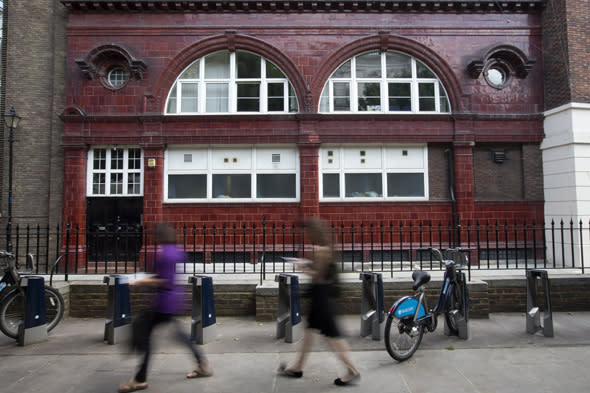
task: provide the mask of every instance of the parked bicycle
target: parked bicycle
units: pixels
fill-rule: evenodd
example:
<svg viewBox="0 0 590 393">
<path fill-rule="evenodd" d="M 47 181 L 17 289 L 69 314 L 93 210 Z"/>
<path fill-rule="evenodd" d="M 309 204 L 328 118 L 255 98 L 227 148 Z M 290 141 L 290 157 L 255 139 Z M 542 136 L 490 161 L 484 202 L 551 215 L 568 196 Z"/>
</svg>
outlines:
<svg viewBox="0 0 590 393">
<path fill-rule="evenodd" d="M 456 248 L 446 250 L 444 255 L 448 258 L 443 260 L 443 254 L 440 250 L 433 248 L 425 248 L 417 250 L 423 252 L 428 251 L 440 261 L 445 267 L 444 278 L 437 303 L 432 310 L 428 310 L 425 294 L 425 286 L 431 279 L 430 274 L 424 271 L 414 271 L 412 277 L 415 294 L 402 297 L 393 304 L 388 313 L 388 317 L 385 327 L 385 343 L 387 351 L 395 360 L 402 361 L 409 359 L 419 347 L 425 331 L 434 332 L 437 327 L 438 315 L 444 312 L 446 327 L 450 335 L 460 335 L 460 329 L 466 328 L 469 315 L 469 299 L 465 275 L 460 270 L 467 267 L 468 261 L 466 249 Z"/>
<path fill-rule="evenodd" d="M 0 263 L 5 264 L 3 275 L 0 281 L 0 292 L 1 296 L 0 305 L 0 330 L 9 337 L 16 339 L 18 335 L 18 328 L 25 318 L 25 293 L 20 284 L 21 275 L 33 273 L 34 267 L 34 259 L 31 253 L 26 255 L 26 270 L 19 271 L 18 263 L 14 254 L 4 251 L 0 251 Z M 59 323 L 63 316 L 65 307 L 64 300 L 60 293 L 53 287 L 45 285 L 45 292 L 46 318 L 47 330 L 50 331 Z"/>
</svg>

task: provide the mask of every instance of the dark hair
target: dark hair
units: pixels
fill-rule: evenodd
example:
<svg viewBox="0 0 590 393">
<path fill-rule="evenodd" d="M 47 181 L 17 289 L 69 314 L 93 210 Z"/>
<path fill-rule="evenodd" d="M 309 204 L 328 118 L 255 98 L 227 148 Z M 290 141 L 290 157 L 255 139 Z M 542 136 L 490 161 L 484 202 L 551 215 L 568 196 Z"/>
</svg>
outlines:
<svg viewBox="0 0 590 393">
<path fill-rule="evenodd" d="M 323 220 L 317 217 L 308 217 L 305 221 L 305 229 L 314 244 L 321 246 L 331 246 L 331 242 L 328 230 L 326 225 Z"/>
<path fill-rule="evenodd" d="M 175 231 L 173 227 L 166 223 L 158 223 L 154 225 L 154 238 L 156 243 L 161 244 L 176 244 L 176 235 Z"/>
</svg>

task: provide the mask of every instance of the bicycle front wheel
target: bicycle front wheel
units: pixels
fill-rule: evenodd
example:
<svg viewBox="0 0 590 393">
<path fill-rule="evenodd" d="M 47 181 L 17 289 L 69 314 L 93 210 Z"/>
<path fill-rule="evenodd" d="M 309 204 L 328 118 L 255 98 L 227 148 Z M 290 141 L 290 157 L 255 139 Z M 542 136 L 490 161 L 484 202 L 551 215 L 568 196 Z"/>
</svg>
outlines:
<svg viewBox="0 0 590 393">
<path fill-rule="evenodd" d="M 23 322 L 25 318 L 25 296 L 20 290 L 14 289 L 5 296 L 0 303 L 0 330 L 6 335 L 11 338 L 17 339 L 18 333 L 18 325 Z M 57 290 L 49 286 L 45 286 L 46 323 L 49 332 L 59 323 L 63 316 L 65 307 L 63 298 Z"/>
<path fill-rule="evenodd" d="M 399 319 L 393 315 L 390 315 L 385 326 L 385 342 L 386 348 L 391 357 L 400 362 L 408 359 L 413 355 L 420 345 L 424 332 L 424 326 L 414 324 L 413 317 L 408 317 L 401 319 Z"/>
<path fill-rule="evenodd" d="M 450 296 L 448 310 L 445 314 L 445 321 L 452 335 L 457 335 L 459 332 L 459 326 L 458 321 L 463 320 L 468 320 L 468 295 L 467 288 L 464 282 L 458 282 L 455 286 Z"/>
</svg>

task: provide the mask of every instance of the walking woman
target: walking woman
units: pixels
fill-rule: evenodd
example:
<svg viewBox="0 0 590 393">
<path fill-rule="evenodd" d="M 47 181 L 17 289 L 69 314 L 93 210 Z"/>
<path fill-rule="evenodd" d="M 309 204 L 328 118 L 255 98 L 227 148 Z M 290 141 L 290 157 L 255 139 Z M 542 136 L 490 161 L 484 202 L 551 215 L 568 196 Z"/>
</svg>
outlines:
<svg viewBox="0 0 590 393">
<path fill-rule="evenodd" d="M 176 246 L 176 236 L 173 228 L 165 224 L 158 224 L 155 228 L 155 235 L 158 246 L 155 271 L 155 276 L 136 281 L 133 285 L 143 285 L 157 288 L 152 310 L 143 312 L 134 323 L 134 345 L 143 355 L 142 361 L 133 379 L 120 384 L 118 392 L 124 393 L 148 388 L 147 375 L 151 349 L 151 336 L 154 328 L 158 325 L 172 321 L 176 324 L 174 317 L 183 311 L 183 292 L 175 285 L 175 270 L 176 264 L 186 261 L 185 254 Z M 176 338 L 190 347 L 197 364 L 193 372 L 188 374 L 187 378 L 207 377 L 212 375 L 212 370 L 206 358 L 199 349 L 190 339 L 189 335 L 185 333 L 176 325 Z"/>
<path fill-rule="evenodd" d="M 313 258 L 309 260 L 301 260 L 297 266 L 301 266 L 302 271 L 311 277 L 311 307 L 308 319 L 308 325 L 303 337 L 300 350 L 294 363 L 288 366 L 281 365 L 279 370 L 282 375 L 294 378 L 302 378 L 304 365 L 311 348 L 313 335 L 313 329 L 318 331 L 326 337 L 332 350 L 336 354 L 346 367 L 346 374 L 334 380 L 335 385 L 344 386 L 357 382 L 360 378 L 360 374 L 352 362 L 348 344 L 342 336 L 339 328 L 336 322 L 333 305 L 337 272 L 333 257 L 333 251 L 329 234 L 326 229 L 324 223 L 318 218 L 308 218 L 305 223 L 305 231 L 313 246 Z"/>
</svg>

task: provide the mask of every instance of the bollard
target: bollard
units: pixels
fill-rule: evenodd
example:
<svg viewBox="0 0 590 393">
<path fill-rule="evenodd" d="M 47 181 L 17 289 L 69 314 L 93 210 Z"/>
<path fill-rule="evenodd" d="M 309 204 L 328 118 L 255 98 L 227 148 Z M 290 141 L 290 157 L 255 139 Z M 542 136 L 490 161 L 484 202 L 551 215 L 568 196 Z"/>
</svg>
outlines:
<svg viewBox="0 0 590 393">
<path fill-rule="evenodd" d="M 542 330 L 544 336 L 549 337 L 554 337 L 550 292 L 550 286 L 547 271 L 543 270 L 526 270 L 527 294 L 526 328 L 528 333 L 533 334 L 540 330 Z M 545 297 L 545 304 L 546 308 L 543 317 L 543 323 L 541 323 L 541 308 L 539 307 L 538 290 L 539 278 Z"/>
<path fill-rule="evenodd" d="M 213 277 L 196 275 L 189 277 L 188 281 L 192 284 L 192 309 L 191 332 L 191 339 L 200 345 L 212 341 L 215 337 L 216 318 L 212 278 Z"/>
<path fill-rule="evenodd" d="M 361 317 L 361 324 L 360 335 L 364 337 L 371 335 L 373 340 L 380 340 L 383 335 L 385 317 L 382 276 L 380 273 L 362 272 L 359 277 L 362 281 Z"/>
<path fill-rule="evenodd" d="M 104 341 L 112 345 L 125 340 L 130 339 L 132 330 L 131 325 L 132 320 L 131 316 L 129 286 L 127 277 L 119 275 L 110 275 L 104 277 L 103 282 L 108 284 L 108 289 L 107 308 L 104 333 Z"/>
<path fill-rule="evenodd" d="M 297 275 L 281 274 L 275 275 L 275 281 L 279 283 L 278 296 L 277 328 L 276 335 L 278 339 L 285 337 L 285 342 L 292 343 L 298 341 L 302 334 L 302 327 L 300 311 L 299 280 Z"/>
<path fill-rule="evenodd" d="M 44 278 L 39 276 L 28 276 L 22 278 L 20 284 L 21 288 L 25 291 L 25 311 L 24 322 L 21 322 L 18 328 L 17 345 L 22 346 L 46 340 L 48 336 L 47 333 L 46 314 L 45 293 Z"/>
</svg>

